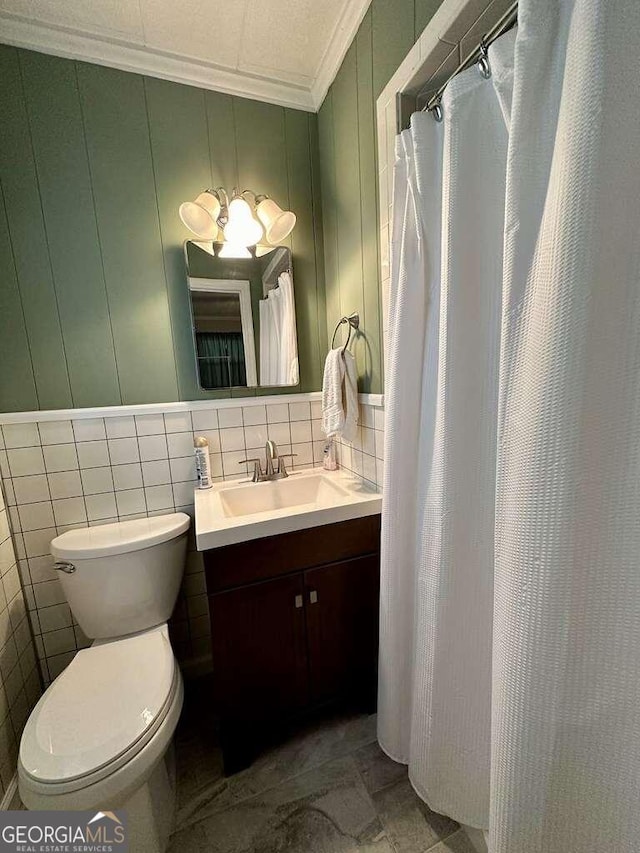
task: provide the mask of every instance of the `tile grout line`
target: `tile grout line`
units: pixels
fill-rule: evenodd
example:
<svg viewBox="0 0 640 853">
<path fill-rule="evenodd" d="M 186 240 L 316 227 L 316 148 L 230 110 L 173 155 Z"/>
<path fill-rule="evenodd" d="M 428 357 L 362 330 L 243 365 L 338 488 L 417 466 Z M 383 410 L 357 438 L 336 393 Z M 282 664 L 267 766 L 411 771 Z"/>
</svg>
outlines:
<svg viewBox="0 0 640 853">
<path fill-rule="evenodd" d="M 457 829 L 453 832 L 438 841 L 432 846 L 428 848 L 424 853 L 431 853 L 441 844 L 445 843 L 459 833 L 463 833 L 466 838 L 468 838 L 464 829 L 460 824 Z"/>
<path fill-rule="evenodd" d="M 389 833 L 375 804 L 373 794 L 379 791 L 369 791 L 362 772 L 353 758 L 353 752 L 349 755 L 352 758 L 355 768 L 357 774 L 378 821 L 382 829 L 382 835 L 388 841 L 389 845 L 394 853 L 401 853 L 401 852 Z M 377 790 L 384 790 L 394 784 L 395 781 Z M 371 743 L 378 744 L 377 737 Z"/>
</svg>

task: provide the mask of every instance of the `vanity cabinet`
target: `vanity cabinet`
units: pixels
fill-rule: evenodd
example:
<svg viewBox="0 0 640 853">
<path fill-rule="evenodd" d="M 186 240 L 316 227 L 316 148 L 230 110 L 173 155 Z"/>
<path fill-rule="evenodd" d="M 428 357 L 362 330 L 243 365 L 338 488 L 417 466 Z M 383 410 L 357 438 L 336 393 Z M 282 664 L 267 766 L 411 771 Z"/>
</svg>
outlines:
<svg viewBox="0 0 640 853">
<path fill-rule="evenodd" d="M 261 743 L 275 728 L 324 706 L 345 700 L 366 711 L 375 709 L 377 672 L 380 516 L 376 515 L 204 551 L 204 555 L 211 621 L 214 677 L 214 707 L 219 717 L 226 772 L 233 772 L 250 763 Z"/>
<path fill-rule="evenodd" d="M 260 716 L 270 717 L 303 707 L 307 704 L 309 691 L 305 647 L 305 616 L 302 604 L 303 583 L 299 575 L 250 585 L 211 596 L 209 600 L 214 640 L 213 646 L 216 707 L 222 717 L 231 720 L 252 720 L 260 708 Z"/>
<path fill-rule="evenodd" d="M 310 701 L 315 704 L 324 702 L 341 695 L 351 695 L 368 707 L 375 705 L 378 631 L 379 583 L 379 554 L 376 553 L 308 570 L 304 574 L 306 617 L 306 639 L 307 645 Z"/>
</svg>

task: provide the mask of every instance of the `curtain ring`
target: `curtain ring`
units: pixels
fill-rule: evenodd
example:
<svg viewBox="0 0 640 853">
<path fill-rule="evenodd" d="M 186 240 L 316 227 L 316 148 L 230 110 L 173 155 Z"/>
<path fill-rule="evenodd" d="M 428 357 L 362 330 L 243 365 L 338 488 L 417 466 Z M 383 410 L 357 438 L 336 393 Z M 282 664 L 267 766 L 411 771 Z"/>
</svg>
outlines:
<svg viewBox="0 0 640 853">
<path fill-rule="evenodd" d="M 479 72 L 483 78 L 488 79 L 491 77 L 491 69 L 488 57 L 488 52 L 484 37 L 480 44 L 480 56 L 478 63 Z"/>
<path fill-rule="evenodd" d="M 443 109 L 439 100 L 431 109 L 431 113 L 436 122 L 442 122 L 443 118 Z"/>
</svg>

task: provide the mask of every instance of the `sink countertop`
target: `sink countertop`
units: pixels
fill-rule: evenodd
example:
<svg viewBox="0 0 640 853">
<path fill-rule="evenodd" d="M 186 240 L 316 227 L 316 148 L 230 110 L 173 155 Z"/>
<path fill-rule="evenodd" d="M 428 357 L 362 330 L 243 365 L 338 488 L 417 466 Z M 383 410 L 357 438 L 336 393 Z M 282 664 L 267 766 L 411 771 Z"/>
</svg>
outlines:
<svg viewBox="0 0 640 853">
<path fill-rule="evenodd" d="M 343 470 L 327 471 L 321 467 L 292 473 L 284 480 L 253 483 L 248 477 L 216 483 L 211 489 L 195 491 L 196 544 L 199 551 L 376 514 L 381 512 L 382 492 L 364 484 L 362 480 Z M 242 513 L 237 507 L 242 505 L 243 490 L 264 490 L 260 493 L 254 491 L 246 495 L 247 505 L 253 507 L 276 502 L 282 486 L 290 493 L 299 491 L 301 494 L 313 488 L 312 479 L 318 481 L 318 499 L 286 506 Z"/>
</svg>

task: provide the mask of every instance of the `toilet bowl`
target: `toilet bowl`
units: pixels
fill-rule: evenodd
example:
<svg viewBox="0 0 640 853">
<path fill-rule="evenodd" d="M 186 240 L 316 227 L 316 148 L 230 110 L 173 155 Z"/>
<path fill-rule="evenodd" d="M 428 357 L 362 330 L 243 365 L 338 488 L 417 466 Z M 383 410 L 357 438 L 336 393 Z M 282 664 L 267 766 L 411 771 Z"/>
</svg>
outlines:
<svg viewBox="0 0 640 853">
<path fill-rule="evenodd" d="M 175 782 L 171 745 L 183 700 L 182 678 L 171 647 L 166 622 L 176 601 L 183 569 L 189 516 L 177 514 L 70 531 L 52 541 L 52 554 L 63 563 L 61 582 L 73 613 L 86 635 L 97 638 L 89 648 L 79 651 L 70 664 L 47 689 L 31 713 L 21 738 L 18 771 L 20 795 L 27 809 L 50 810 L 125 810 L 130 849 L 145 853 L 165 850 L 175 814 Z"/>
</svg>

